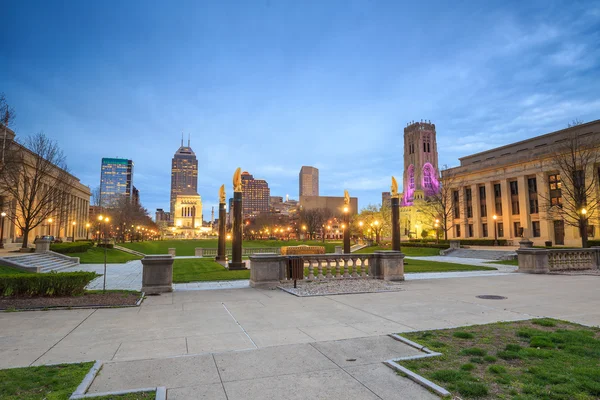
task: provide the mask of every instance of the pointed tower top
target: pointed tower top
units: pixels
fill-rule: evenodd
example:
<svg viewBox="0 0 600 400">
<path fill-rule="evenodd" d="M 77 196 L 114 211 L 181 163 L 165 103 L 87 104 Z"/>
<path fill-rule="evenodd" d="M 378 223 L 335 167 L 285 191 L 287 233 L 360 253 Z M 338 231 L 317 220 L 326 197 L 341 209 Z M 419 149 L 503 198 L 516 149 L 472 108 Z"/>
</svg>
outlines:
<svg viewBox="0 0 600 400">
<path fill-rule="evenodd" d="M 183 147 L 183 132 L 182 130 L 181 137 L 181 147 Z"/>
<path fill-rule="evenodd" d="M 188 147 L 190 147 L 190 141 L 191 135 L 192 134 L 188 133 Z"/>
</svg>

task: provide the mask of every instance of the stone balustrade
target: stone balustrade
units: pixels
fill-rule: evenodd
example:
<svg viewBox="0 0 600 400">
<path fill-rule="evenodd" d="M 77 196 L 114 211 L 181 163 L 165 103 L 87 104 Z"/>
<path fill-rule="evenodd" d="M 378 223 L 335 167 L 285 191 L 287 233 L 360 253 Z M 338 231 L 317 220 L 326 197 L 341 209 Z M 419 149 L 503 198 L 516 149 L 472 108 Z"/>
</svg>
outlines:
<svg viewBox="0 0 600 400">
<path fill-rule="evenodd" d="M 530 242 L 522 241 L 521 248 L 517 250 L 518 258 L 518 272 L 531 273 L 547 273 L 560 271 L 579 270 L 587 270 L 600 269 L 600 247 L 568 249 L 541 249 L 529 247 Z"/>
<path fill-rule="evenodd" d="M 251 248 L 242 248 L 242 256 L 247 256 L 262 253 L 266 253 L 273 254 L 271 253 L 280 254 L 280 248 L 271 247 L 265 248 L 261 248 L 259 247 L 255 248 L 249 247 Z M 201 248 L 197 247 L 199 248 L 195 248 L 195 256 L 200 257 L 217 257 L 218 248 Z M 227 248 L 225 252 L 230 257 L 232 252 L 231 248 Z"/>
<path fill-rule="evenodd" d="M 305 274 L 305 279 L 310 281 L 315 280 L 353 278 L 367 278 L 373 276 L 370 272 L 369 264 L 373 264 L 374 254 L 323 254 L 321 255 L 306 255 L 302 256 L 307 274 Z"/>
</svg>

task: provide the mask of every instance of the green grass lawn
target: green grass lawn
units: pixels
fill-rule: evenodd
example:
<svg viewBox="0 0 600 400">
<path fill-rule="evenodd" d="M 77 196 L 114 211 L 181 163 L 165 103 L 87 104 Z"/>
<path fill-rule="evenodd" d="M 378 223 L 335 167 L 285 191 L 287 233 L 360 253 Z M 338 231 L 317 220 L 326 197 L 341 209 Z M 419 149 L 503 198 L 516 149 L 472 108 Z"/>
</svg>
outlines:
<svg viewBox="0 0 600 400">
<path fill-rule="evenodd" d="M 20 274 L 27 273 L 31 273 L 31 272 L 12 267 L 8 266 L 4 266 L 0 265 L 0 275 Z"/>
<path fill-rule="evenodd" d="M 59 400 L 68 399 L 73 392 L 81 382 L 92 366 L 92 361 L 87 363 L 69 364 L 64 364 L 52 366 L 29 367 L 0 370 L 0 398 L 6 400 L 38 400 L 42 399 L 53 400 Z"/>
<path fill-rule="evenodd" d="M 235 280 L 240 279 L 249 279 L 250 275 L 250 270 L 243 270 L 229 271 L 214 260 L 198 258 L 196 259 L 175 259 L 173 266 L 173 283 L 182 283 L 204 281 Z"/>
<path fill-rule="evenodd" d="M 104 263 L 104 248 L 93 247 L 86 252 L 76 253 L 69 253 L 64 255 L 74 257 L 80 257 L 80 264 L 85 264 Z M 115 249 L 106 249 L 107 257 L 107 263 L 124 263 L 128 261 L 141 259 L 141 257 Z"/>
<path fill-rule="evenodd" d="M 518 260 L 501 260 L 497 261 L 491 261 L 487 263 L 493 264 L 510 265 L 514 266 L 518 266 Z"/>
<path fill-rule="evenodd" d="M 407 333 L 400 334 L 444 355 L 433 357 L 420 360 L 401 361 L 400 364 L 436 383 L 464 399 L 509 399 L 588 400 L 600 398 L 600 330 L 566 322 L 549 319 L 539 319 L 526 321 L 497 323 L 443 330 Z"/>
<path fill-rule="evenodd" d="M 419 247 L 401 247 L 401 252 L 407 256 L 415 256 L 413 257 L 422 256 L 439 256 L 440 249 L 433 248 Z M 372 253 L 378 250 L 391 250 L 390 246 L 381 247 L 383 246 L 373 246 L 369 247 L 366 247 L 353 253 L 358 253 L 362 254 L 367 253 Z"/>
<path fill-rule="evenodd" d="M 218 241 L 215 239 L 205 239 L 203 240 L 173 240 L 151 241 L 128 243 L 123 243 L 118 245 L 147 254 L 167 254 L 169 248 L 176 248 L 176 252 L 177 256 L 194 256 L 196 247 L 205 248 L 218 248 Z M 300 241 L 292 240 L 288 241 L 282 240 L 255 240 L 253 241 L 243 241 L 243 247 L 249 248 L 295 246 L 300 245 L 325 246 L 326 253 L 333 253 L 336 246 L 342 245 L 342 241 L 327 241 L 324 243 L 320 241 Z M 228 242 L 227 246 L 231 247 L 231 242 Z"/>
<path fill-rule="evenodd" d="M 445 272 L 468 271 L 498 270 L 493 267 L 476 266 L 463 264 L 431 261 L 426 260 L 406 259 L 404 261 L 404 269 L 405 273 L 430 272 Z"/>
</svg>

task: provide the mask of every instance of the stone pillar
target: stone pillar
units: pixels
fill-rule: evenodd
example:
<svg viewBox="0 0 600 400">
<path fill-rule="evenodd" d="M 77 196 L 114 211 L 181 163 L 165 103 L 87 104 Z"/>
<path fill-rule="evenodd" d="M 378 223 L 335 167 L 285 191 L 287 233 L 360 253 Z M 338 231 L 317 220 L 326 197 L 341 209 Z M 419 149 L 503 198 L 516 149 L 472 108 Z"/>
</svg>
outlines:
<svg viewBox="0 0 600 400">
<path fill-rule="evenodd" d="M 400 232 L 399 211 L 399 197 L 392 197 L 391 200 L 392 222 L 392 250 L 397 251 L 401 250 Z"/>
<path fill-rule="evenodd" d="M 377 266 L 373 274 L 379 278 L 389 281 L 404 281 L 404 267 L 403 260 L 405 256 L 402 252 L 390 250 L 381 250 L 373 252 L 377 260 L 376 264 Z"/>
<path fill-rule="evenodd" d="M 195 250 L 195 256 L 198 257 L 203 257 L 203 248 L 196 247 Z"/>
<path fill-rule="evenodd" d="M 494 224 L 493 215 L 496 214 L 495 210 L 495 206 L 493 186 L 492 182 L 486 182 L 484 186 L 485 186 L 486 196 L 486 209 L 487 213 L 485 222 L 486 222 L 488 229 L 488 238 L 494 239 L 495 235 L 494 230 L 495 229 Z"/>
<path fill-rule="evenodd" d="M 268 289 L 277 287 L 282 279 L 285 279 L 285 269 L 287 265 L 287 257 L 272 253 L 262 253 L 249 256 L 251 262 L 250 265 L 250 286 L 255 288 Z"/>
<path fill-rule="evenodd" d="M 342 246 L 335 246 L 335 251 L 334 249 L 335 254 L 343 254 L 343 251 Z"/>
<path fill-rule="evenodd" d="M 503 237 L 498 236 L 499 240 L 501 239 L 508 239 L 514 237 L 512 224 L 511 201 L 510 189 L 509 186 L 508 179 L 503 179 L 505 180 L 500 181 L 501 188 L 502 206 L 502 216 L 498 218 L 498 223 L 503 223 Z"/>
<path fill-rule="evenodd" d="M 523 238 L 527 238 L 532 236 L 531 221 L 529 210 L 529 197 L 527 180 L 525 175 L 517 177 L 519 208 L 520 213 L 519 216 L 519 220 L 520 224 L 523 229 Z M 518 232 L 515 232 L 515 236 L 518 236 Z"/>
<path fill-rule="evenodd" d="M 244 262 L 242 262 L 242 227 L 243 223 L 242 218 L 242 192 L 234 192 L 233 205 L 233 225 L 232 240 L 233 238 L 232 247 L 232 261 L 228 265 L 229 270 L 242 270 L 246 268 Z"/>
<path fill-rule="evenodd" d="M 344 221 L 345 227 L 343 231 L 343 244 L 344 254 L 350 254 L 351 252 L 350 239 L 350 233 L 349 212 L 349 206 L 348 204 L 348 209 L 344 214 Z"/>
<path fill-rule="evenodd" d="M 525 248 L 521 248 L 516 251 L 518 256 L 518 272 L 527 273 L 541 274 L 549 272 L 549 263 L 548 256 L 549 250 L 543 249 Z"/>
<path fill-rule="evenodd" d="M 51 241 L 47 239 L 42 239 L 38 238 L 35 242 L 35 252 L 38 253 L 44 253 L 49 251 L 50 249 L 50 245 Z"/>
<path fill-rule="evenodd" d="M 226 234 L 225 230 L 226 224 L 226 203 L 219 203 L 219 210 L 218 241 L 218 248 L 217 255 L 215 259 L 217 261 L 226 261 Z"/>
<path fill-rule="evenodd" d="M 168 248 L 168 254 L 174 257 L 176 256 L 176 248 Z"/>
<path fill-rule="evenodd" d="M 460 240 L 450 240 L 449 243 L 450 249 L 460 249 Z"/>
<path fill-rule="evenodd" d="M 473 233 L 473 237 L 478 239 L 482 238 L 481 227 L 480 202 L 479 189 L 478 185 L 474 184 L 470 186 L 472 199 L 472 217 Z"/>
<path fill-rule="evenodd" d="M 148 294 L 171 292 L 172 290 L 173 262 L 174 260 L 172 255 L 146 255 L 141 261 L 143 266 L 142 287 L 142 291 Z"/>
</svg>

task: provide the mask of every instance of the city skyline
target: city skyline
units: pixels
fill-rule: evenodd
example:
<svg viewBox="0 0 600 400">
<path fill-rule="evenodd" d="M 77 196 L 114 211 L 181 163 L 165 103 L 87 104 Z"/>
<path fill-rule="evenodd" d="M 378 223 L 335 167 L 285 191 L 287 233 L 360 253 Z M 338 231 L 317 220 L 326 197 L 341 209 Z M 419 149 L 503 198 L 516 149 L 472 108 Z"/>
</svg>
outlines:
<svg viewBox="0 0 600 400">
<path fill-rule="evenodd" d="M 298 169 L 304 164 L 319 168 L 321 196 L 340 196 L 345 188 L 364 205 L 381 203 L 381 192 L 389 190 L 389 175 L 403 176 L 402 131 L 411 120 L 429 119 L 436 124 L 440 165 L 456 166 L 460 157 L 561 129 L 575 118 L 585 122 L 596 119 L 600 108 L 598 93 L 600 11 L 595 2 L 535 2 L 525 5 L 490 3 L 484 8 L 469 3 L 452 6 L 345 3 L 314 4 L 298 8 L 267 5 L 229 9 L 222 5 L 207 7 L 190 3 L 180 8 L 165 8 L 133 2 L 112 5 L 70 3 L 69 7 L 58 7 L 42 2 L 28 8 L 16 2 L 6 6 L 7 29 L 0 42 L 0 75 L 12 78 L 1 87 L 18 114 L 14 127 L 20 137 L 41 131 L 57 140 L 67 155 L 71 171 L 93 189 L 99 180 L 97 162 L 108 153 L 136 160 L 136 184 L 146 209 L 168 208 L 171 152 L 182 130 L 194 140 L 202 180 L 197 188 L 207 209 L 218 204 L 218 188 L 224 182 L 229 195 L 231 176 L 238 166 L 268 181 L 273 195 L 296 197 Z M 83 30 L 67 22 L 75 20 L 87 27 Z M 223 32 L 221 27 L 225 22 L 233 29 Z M 453 25 L 460 19 L 461 31 Z M 107 25 L 116 27 L 107 35 Z M 156 61 L 157 52 L 166 56 Z"/>
</svg>

